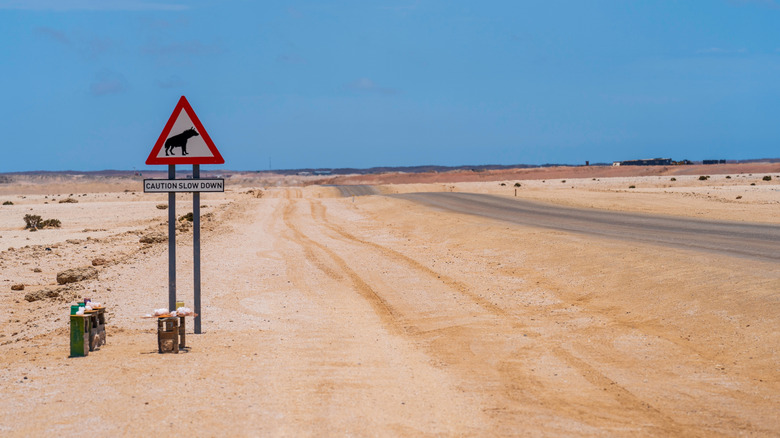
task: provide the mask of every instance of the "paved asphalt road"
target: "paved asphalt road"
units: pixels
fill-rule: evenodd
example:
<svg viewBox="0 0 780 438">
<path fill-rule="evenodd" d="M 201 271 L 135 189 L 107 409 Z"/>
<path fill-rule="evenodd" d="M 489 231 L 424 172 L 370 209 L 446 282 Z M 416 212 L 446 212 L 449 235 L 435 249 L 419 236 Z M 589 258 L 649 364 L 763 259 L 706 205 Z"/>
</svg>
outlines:
<svg viewBox="0 0 780 438">
<path fill-rule="evenodd" d="M 338 189 L 343 197 L 345 197 L 375 195 L 379 194 L 378 190 L 374 187 L 370 185 L 336 185 L 335 187 Z"/>
<path fill-rule="evenodd" d="M 490 195 L 466 193 L 445 193 L 411 193 L 391 196 L 412 201 L 447 211 L 476 215 L 520 224 L 626 240 L 659 244 L 680 248 L 700 250 L 734 256 L 746 257 L 766 261 L 780 262 L 780 226 L 764 224 L 700 220 L 657 215 L 650 215 L 589 209 L 572 208 Z"/>
</svg>

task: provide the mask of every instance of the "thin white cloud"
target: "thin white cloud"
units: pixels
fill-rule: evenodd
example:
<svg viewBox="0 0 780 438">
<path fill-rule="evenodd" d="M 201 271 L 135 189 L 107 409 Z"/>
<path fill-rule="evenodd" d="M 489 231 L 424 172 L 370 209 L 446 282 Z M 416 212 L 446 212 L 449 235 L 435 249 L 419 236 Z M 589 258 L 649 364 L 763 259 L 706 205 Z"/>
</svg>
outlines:
<svg viewBox="0 0 780 438">
<path fill-rule="evenodd" d="M 34 30 L 35 34 L 41 35 L 52 40 L 66 45 L 70 43 L 70 39 L 65 32 L 53 28 L 47 27 L 39 27 Z"/>
<path fill-rule="evenodd" d="M 405 14 L 409 12 L 417 10 L 419 6 L 419 2 L 415 2 L 417 3 L 406 5 L 399 5 L 383 6 L 379 6 L 379 9 L 397 12 Z"/>
<path fill-rule="evenodd" d="M 743 54 L 747 53 L 747 49 L 743 48 L 737 49 L 727 49 L 716 47 L 709 47 L 711 48 L 700 49 L 695 53 L 702 54 L 710 54 L 715 55 L 719 54 L 723 55 L 736 54 Z"/>
<path fill-rule="evenodd" d="M 370 79 L 366 78 L 360 78 L 346 85 L 348 89 L 366 92 L 371 92 L 390 95 L 399 93 L 399 91 L 395 89 L 386 87 L 382 87 L 378 85 Z"/>
<path fill-rule="evenodd" d="M 116 52 L 118 49 L 118 44 L 110 38 L 93 36 L 84 41 L 81 45 L 80 50 L 85 57 L 89 59 L 96 59 L 101 57 L 104 55 Z"/>
<path fill-rule="evenodd" d="M 771 9 L 780 9 L 780 5 L 777 0 L 729 0 L 730 3 L 740 5 L 755 5 L 760 6 L 767 7 Z"/>
<path fill-rule="evenodd" d="M 178 14 L 170 17 L 172 19 L 162 19 L 157 16 L 153 16 L 145 15 L 139 18 L 138 22 L 144 31 L 158 32 L 171 30 L 178 27 L 185 27 L 189 25 L 189 20 L 183 16 Z"/>
<path fill-rule="evenodd" d="M 179 11 L 189 9 L 189 5 L 166 2 L 152 2 L 137 0 L 0 0 L 0 9 L 32 10 L 37 11 L 57 11 L 80 10 L 107 11 L 117 10 L 122 11 Z"/>
<path fill-rule="evenodd" d="M 95 79 L 90 86 L 90 93 L 94 96 L 100 96 L 119 93 L 126 91 L 128 88 L 127 82 L 124 76 L 120 73 L 108 70 L 106 70 L 97 74 Z"/>
<path fill-rule="evenodd" d="M 143 47 L 141 51 L 145 54 L 159 56 L 169 56 L 184 55 L 188 56 L 197 55 L 203 55 L 214 54 L 222 51 L 216 46 L 208 46 L 197 40 L 188 41 L 174 42 L 166 44 L 150 44 Z"/>
<path fill-rule="evenodd" d="M 187 84 L 182 78 L 177 75 L 173 75 L 163 80 L 158 80 L 157 83 L 159 87 L 165 89 L 169 89 L 178 88 Z"/>
<path fill-rule="evenodd" d="M 68 32 L 53 28 L 44 26 L 33 29 L 33 33 L 53 42 L 58 43 L 67 48 L 70 53 L 77 54 L 90 61 L 94 61 L 108 55 L 117 53 L 122 50 L 121 43 L 110 38 L 95 35 L 91 35 L 82 31 Z"/>
<path fill-rule="evenodd" d="M 276 59 L 277 62 L 285 64 L 302 65 L 307 63 L 306 59 L 296 55 L 292 54 L 280 54 Z"/>
<path fill-rule="evenodd" d="M 195 57 L 218 55 L 224 53 L 225 49 L 221 46 L 217 44 L 214 45 L 206 44 L 198 40 L 171 42 L 162 44 L 158 41 L 154 41 L 142 47 L 141 48 L 141 53 L 154 59 L 157 65 L 190 65 Z"/>
<path fill-rule="evenodd" d="M 662 105 L 675 104 L 681 102 L 679 98 L 660 95 L 602 95 L 601 97 L 608 102 L 612 104 L 623 105 Z"/>
<path fill-rule="evenodd" d="M 298 19 L 303 18 L 303 15 L 299 9 L 295 7 L 288 7 L 287 9 L 287 13 L 293 18 Z"/>
</svg>

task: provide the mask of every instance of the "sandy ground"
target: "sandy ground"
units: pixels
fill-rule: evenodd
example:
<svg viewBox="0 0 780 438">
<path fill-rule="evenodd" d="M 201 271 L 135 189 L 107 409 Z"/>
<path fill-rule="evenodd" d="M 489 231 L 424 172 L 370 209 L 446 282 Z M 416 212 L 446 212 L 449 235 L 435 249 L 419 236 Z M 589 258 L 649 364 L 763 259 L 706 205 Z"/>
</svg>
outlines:
<svg viewBox="0 0 780 438">
<path fill-rule="evenodd" d="M 0 218 L 0 436 L 73 435 L 89 432 L 131 436 L 152 433 L 253 436 L 417 436 L 421 435 L 474 436 L 780 436 L 780 267 L 771 263 L 584 236 L 441 212 L 382 195 L 339 199 L 332 187 L 283 187 L 285 180 L 253 182 L 245 177 L 222 194 L 203 194 L 203 334 L 188 336 L 188 353 L 158 355 L 153 322 L 140 317 L 167 303 L 167 243 L 141 244 L 138 237 L 153 231 L 166 231 L 167 211 L 156 208 L 167 196 L 140 193 L 138 181 L 75 181 L 69 178 L 0 187 Z M 495 193 L 575 206 L 777 224 L 780 220 L 780 177 L 735 172 L 701 181 L 694 175 L 579 177 L 380 185 L 382 193 L 441 190 Z M 69 301 L 84 295 L 109 305 L 108 344 L 84 358 L 69 358 Z M 88 265 L 98 256 L 108 260 L 97 277 L 60 292 L 64 297 L 27 302 L 24 294 L 43 288 L 55 288 L 57 271 Z M 184 225 L 178 235 L 179 299 L 192 304 L 191 231 Z M 63 228 L 23 231 L 25 213 L 60 219 Z M 179 215 L 191 211 L 188 195 L 177 197 Z M 24 291 L 11 291 L 13 284 L 25 284 Z M 79 203 L 58 203 L 69 196 Z"/>
</svg>

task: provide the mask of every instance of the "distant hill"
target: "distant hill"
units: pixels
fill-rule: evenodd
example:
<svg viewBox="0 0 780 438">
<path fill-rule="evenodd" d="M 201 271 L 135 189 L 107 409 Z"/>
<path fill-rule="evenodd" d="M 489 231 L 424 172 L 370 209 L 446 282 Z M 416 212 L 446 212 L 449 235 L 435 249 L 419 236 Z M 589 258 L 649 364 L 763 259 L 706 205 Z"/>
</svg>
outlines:
<svg viewBox="0 0 780 438">
<path fill-rule="evenodd" d="M 457 171 L 471 171 L 476 172 L 515 169 L 525 169 L 559 167 L 585 167 L 580 164 L 576 165 L 557 163 L 539 165 L 519 164 L 502 165 L 492 164 L 451 166 L 431 165 L 409 166 L 386 166 L 366 168 L 310 168 L 288 169 L 245 171 L 236 171 L 223 169 L 217 170 L 208 169 L 201 172 L 203 176 L 225 175 L 239 173 L 266 173 L 282 175 L 299 175 L 303 174 L 316 175 L 361 175 L 395 173 L 443 173 Z M 75 170 L 55 171 L 32 171 L 0 173 L 0 175 L 30 175 L 34 176 L 83 175 L 93 177 L 129 177 L 138 176 L 162 178 L 167 177 L 167 170 L 161 167 L 153 169 L 131 170 L 118 170 L 112 169 L 96 171 L 79 171 Z M 760 159 L 736 160 L 725 160 L 729 163 L 780 163 L 780 158 L 764 158 Z M 186 166 L 178 166 L 177 175 L 186 175 L 191 174 L 191 169 Z M 610 166 L 613 163 L 591 163 L 589 167 Z M 0 183 L 4 182 L 4 178 L 0 178 Z M 696 165 L 702 161 L 694 161 Z"/>
</svg>

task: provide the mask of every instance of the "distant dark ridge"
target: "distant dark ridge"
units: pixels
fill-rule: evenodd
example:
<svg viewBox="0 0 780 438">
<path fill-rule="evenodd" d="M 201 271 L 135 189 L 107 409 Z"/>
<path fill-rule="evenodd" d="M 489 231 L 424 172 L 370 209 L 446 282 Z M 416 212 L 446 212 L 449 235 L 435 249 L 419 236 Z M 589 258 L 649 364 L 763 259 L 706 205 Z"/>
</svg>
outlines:
<svg viewBox="0 0 780 438">
<path fill-rule="evenodd" d="M 18 175 L 41 176 L 49 176 L 54 177 L 62 175 L 80 175 L 103 176 L 132 176 L 138 171 L 124 170 L 119 170 L 107 169 L 109 170 L 91 171 L 79 171 L 73 170 L 51 171 L 40 170 L 36 171 L 8 172 L 4 173 L 6 175 Z"/>
<path fill-rule="evenodd" d="M 728 162 L 741 163 L 776 163 L 780 162 L 780 158 L 766 158 L 762 159 L 758 159 L 740 160 L 727 160 L 727 164 Z"/>
<path fill-rule="evenodd" d="M 76 171 L 72 170 L 58 171 L 34 171 L 12 172 L 0 173 L 0 175 L 17 176 L 31 176 L 43 178 L 55 178 L 61 176 L 75 176 L 82 175 L 92 177 L 119 178 L 131 178 L 139 176 L 155 176 L 160 177 L 160 175 L 167 177 L 167 170 L 157 169 L 151 169 L 149 170 L 111 170 L 89 171 Z M 189 175 L 193 172 L 190 168 L 183 167 L 176 170 L 177 177 Z M 201 175 L 210 174 L 221 174 L 226 173 L 223 171 L 209 170 L 207 171 L 201 171 Z"/>
<path fill-rule="evenodd" d="M 582 164 L 571 164 L 550 163 L 538 165 L 519 164 L 503 165 L 496 165 L 492 164 L 482 165 L 443 166 L 437 165 L 405 166 L 390 166 L 366 168 L 311 168 L 267 170 L 250 170 L 240 171 L 224 169 L 213 169 L 201 170 L 201 175 L 224 175 L 243 172 L 266 173 L 285 175 L 294 175 L 307 172 L 313 175 L 324 173 L 334 175 L 386 173 L 398 172 L 409 173 L 420 173 L 460 171 L 477 171 L 555 167 L 582 167 Z M 26 175 L 48 177 L 54 177 L 60 175 L 82 175 L 112 177 L 133 177 L 140 173 L 144 176 L 155 175 L 167 175 L 167 171 L 162 165 L 152 169 L 124 170 L 76 171 L 78 170 L 44 171 L 1 172 L 0 175 Z M 763 158 L 761 159 L 726 160 L 726 163 L 780 163 L 780 158 Z M 177 175 L 186 175 L 191 174 L 191 168 L 183 166 L 179 166 L 176 171 Z M 590 163 L 590 167 L 605 166 L 611 166 L 611 163 Z M 694 164 L 701 164 L 701 161 L 694 161 Z"/>
<path fill-rule="evenodd" d="M 571 166 L 577 166 L 579 165 L 561 164 L 551 164 L 533 165 L 523 164 L 501 165 L 488 164 L 486 165 L 472 165 L 450 166 L 431 165 L 411 166 L 397 166 L 375 167 L 363 169 L 353 168 L 312 168 L 290 169 L 275 170 L 271 173 L 286 175 L 308 174 L 315 175 L 321 175 L 325 174 L 330 175 L 367 174 L 390 173 L 398 172 L 403 173 L 441 173 L 455 171 L 473 171 L 478 172 L 492 170 L 520 169 L 531 168 Z M 612 163 L 595 163 L 590 166 L 608 166 Z"/>
</svg>

